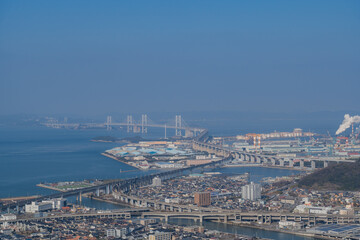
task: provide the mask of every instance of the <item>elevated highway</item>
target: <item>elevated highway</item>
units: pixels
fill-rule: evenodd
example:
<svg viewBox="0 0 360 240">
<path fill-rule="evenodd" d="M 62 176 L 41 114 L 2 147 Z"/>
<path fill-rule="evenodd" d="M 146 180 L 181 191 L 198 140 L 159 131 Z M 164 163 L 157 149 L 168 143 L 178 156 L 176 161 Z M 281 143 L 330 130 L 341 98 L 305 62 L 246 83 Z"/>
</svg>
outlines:
<svg viewBox="0 0 360 240">
<path fill-rule="evenodd" d="M 322 214 L 324 215 L 316 214 L 302 214 L 290 213 L 268 212 L 239 212 L 235 210 L 234 211 L 212 212 L 165 212 L 161 211 L 155 212 L 144 212 L 140 215 L 143 217 L 151 217 L 165 219 L 163 220 L 167 221 L 171 218 L 185 218 L 197 220 L 201 222 L 208 220 L 214 220 L 221 221 L 225 223 L 229 221 L 237 222 L 242 223 L 250 223 L 252 222 L 264 224 L 269 224 L 275 222 L 283 221 L 302 222 L 313 225 L 320 223 L 327 224 L 349 224 L 347 223 L 360 224 L 360 215 L 344 215 Z"/>
<path fill-rule="evenodd" d="M 56 219 L 75 219 L 98 218 L 116 218 L 127 219 L 132 217 L 153 218 L 158 218 L 167 222 L 172 218 L 179 218 L 192 219 L 199 222 L 210 221 L 217 221 L 226 223 L 230 222 L 243 223 L 248 223 L 269 224 L 282 221 L 303 222 L 309 225 L 324 224 L 360 224 L 360 215 L 349 215 L 327 214 L 311 214 L 268 212 L 243 212 L 235 210 L 229 211 L 224 210 L 215 212 L 216 211 L 202 212 L 198 211 L 194 212 L 177 212 L 155 211 L 148 211 L 150 209 L 142 208 L 140 209 L 131 209 L 86 213 L 64 214 L 50 215 L 42 217 L 30 217 L 13 220 L 0 220 L 0 224 L 5 222 L 12 223 L 18 222 L 37 221 Z"/>
<path fill-rule="evenodd" d="M 39 217 L 26 217 L 14 220 L 0 220 L 0 223 L 4 222 L 8 222 L 12 223 L 16 222 L 37 221 L 47 220 L 58 219 L 77 219 L 98 218 L 121 218 L 128 219 L 132 217 L 133 216 L 141 216 L 142 212 L 150 211 L 148 210 L 150 209 L 142 208 L 138 208 L 134 209 L 115 210 L 107 211 L 101 211 L 85 213 L 74 213 L 48 214 L 47 216 Z"/>
<path fill-rule="evenodd" d="M 193 141 L 193 147 L 195 150 L 207 152 L 219 156 L 224 157 L 228 157 L 232 156 L 233 158 L 243 162 L 264 164 L 270 166 L 287 167 L 291 168 L 296 167 L 303 170 L 313 170 L 317 167 L 327 167 L 330 162 L 334 162 L 338 163 L 343 162 L 354 162 L 357 160 L 336 158 L 331 157 L 317 158 L 286 158 L 269 155 L 245 152 L 232 150 L 221 146 L 199 141 Z M 317 161 L 320 164 L 316 164 Z"/>
</svg>

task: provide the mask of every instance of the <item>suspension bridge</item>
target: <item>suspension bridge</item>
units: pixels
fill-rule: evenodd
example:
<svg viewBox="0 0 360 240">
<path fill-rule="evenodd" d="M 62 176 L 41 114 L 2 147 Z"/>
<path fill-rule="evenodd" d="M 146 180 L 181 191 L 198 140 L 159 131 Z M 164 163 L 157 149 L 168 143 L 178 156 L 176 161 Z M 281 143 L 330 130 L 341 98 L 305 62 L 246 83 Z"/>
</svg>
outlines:
<svg viewBox="0 0 360 240">
<path fill-rule="evenodd" d="M 148 133 L 149 128 L 164 128 L 165 139 L 167 136 L 167 130 L 171 129 L 175 130 L 175 136 L 182 137 L 180 136 L 189 137 L 194 137 L 198 136 L 202 132 L 206 130 L 202 128 L 191 127 L 185 122 L 181 115 L 176 115 L 173 122 L 173 120 L 167 123 L 160 124 L 153 121 L 149 118 L 147 114 L 141 114 L 141 118 L 138 120 L 135 119 L 133 115 L 128 115 L 124 121 L 117 122 L 113 120 L 112 116 L 107 116 L 106 121 L 102 123 L 72 123 L 53 121 L 43 123 L 43 125 L 53 128 L 71 128 L 75 129 L 86 128 L 103 128 L 109 130 L 115 129 L 120 127 L 125 128 L 128 133 L 140 133 L 144 134 Z"/>
</svg>

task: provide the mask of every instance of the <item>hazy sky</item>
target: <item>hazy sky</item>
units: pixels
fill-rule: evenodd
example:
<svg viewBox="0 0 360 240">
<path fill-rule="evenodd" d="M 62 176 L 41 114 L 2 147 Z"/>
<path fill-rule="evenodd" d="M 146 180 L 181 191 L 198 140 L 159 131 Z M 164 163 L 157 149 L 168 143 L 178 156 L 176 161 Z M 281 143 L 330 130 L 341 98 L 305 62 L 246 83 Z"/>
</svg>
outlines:
<svg viewBox="0 0 360 240">
<path fill-rule="evenodd" d="M 290 1 L 204 1 L 86 1 L 12 1 L 0 0 L 0 114 L 25 113 L 59 113 L 104 114 L 112 112 L 189 111 L 207 110 L 268 111 L 292 112 L 296 110 L 305 111 L 359 109 L 360 95 L 360 0 Z"/>
</svg>

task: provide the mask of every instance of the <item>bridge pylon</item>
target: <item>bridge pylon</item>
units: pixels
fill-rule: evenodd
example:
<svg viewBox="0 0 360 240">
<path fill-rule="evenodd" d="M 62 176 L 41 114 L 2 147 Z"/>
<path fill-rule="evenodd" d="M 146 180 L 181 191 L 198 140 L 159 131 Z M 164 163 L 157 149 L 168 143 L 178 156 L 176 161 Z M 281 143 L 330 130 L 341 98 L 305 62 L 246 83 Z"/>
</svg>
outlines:
<svg viewBox="0 0 360 240">
<path fill-rule="evenodd" d="M 111 123 L 112 125 L 112 117 L 111 116 L 107 116 L 106 128 L 107 130 L 111 130 L 112 128 Z"/>
<path fill-rule="evenodd" d="M 148 120 L 147 114 L 142 114 L 141 125 L 141 132 L 143 133 L 147 133 L 148 129 L 147 130 Z"/>
<path fill-rule="evenodd" d="M 127 131 L 128 133 L 132 131 L 133 131 L 134 127 L 133 119 L 132 115 L 128 115 L 127 118 Z"/>
<path fill-rule="evenodd" d="M 182 129 L 182 119 L 181 115 L 176 115 L 175 118 L 175 135 L 178 136 L 182 136 L 181 127 Z"/>
</svg>

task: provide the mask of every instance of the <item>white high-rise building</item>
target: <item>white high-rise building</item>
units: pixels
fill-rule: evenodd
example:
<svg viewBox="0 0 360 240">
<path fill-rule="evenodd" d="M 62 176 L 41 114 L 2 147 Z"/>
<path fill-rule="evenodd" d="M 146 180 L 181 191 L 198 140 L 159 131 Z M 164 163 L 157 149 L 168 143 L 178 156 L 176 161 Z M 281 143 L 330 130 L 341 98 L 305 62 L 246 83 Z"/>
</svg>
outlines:
<svg viewBox="0 0 360 240">
<path fill-rule="evenodd" d="M 161 186 L 162 183 L 161 178 L 157 177 L 154 177 L 152 183 L 153 186 Z"/>
<path fill-rule="evenodd" d="M 54 199 L 41 201 L 45 203 L 50 203 L 52 204 L 52 208 L 55 209 L 61 209 L 61 208 L 66 206 L 67 204 L 67 200 L 63 198 L 58 198 Z"/>
<path fill-rule="evenodd" d="M 116 233 L 115 229 L 107 229 L 106 232 L 107 237 L 116 237 Z"/>
<path fill-rule="evenodd" d="M 129 229 L 126 227 L 119 229 L 118 228 L 112 229 L 107 229 L 106 233 L 107 237 L 108 237 L 125 238 L 127 233 L 129 233 Z"/>
<path fill-rule="evenodd" d="M 251 183 L 242 187 L 242 198 L 245 199 L 255 201 L 261 198 L 261 188 L 260 184 L 256 184 L 252 182 Z"/>
</svg>

